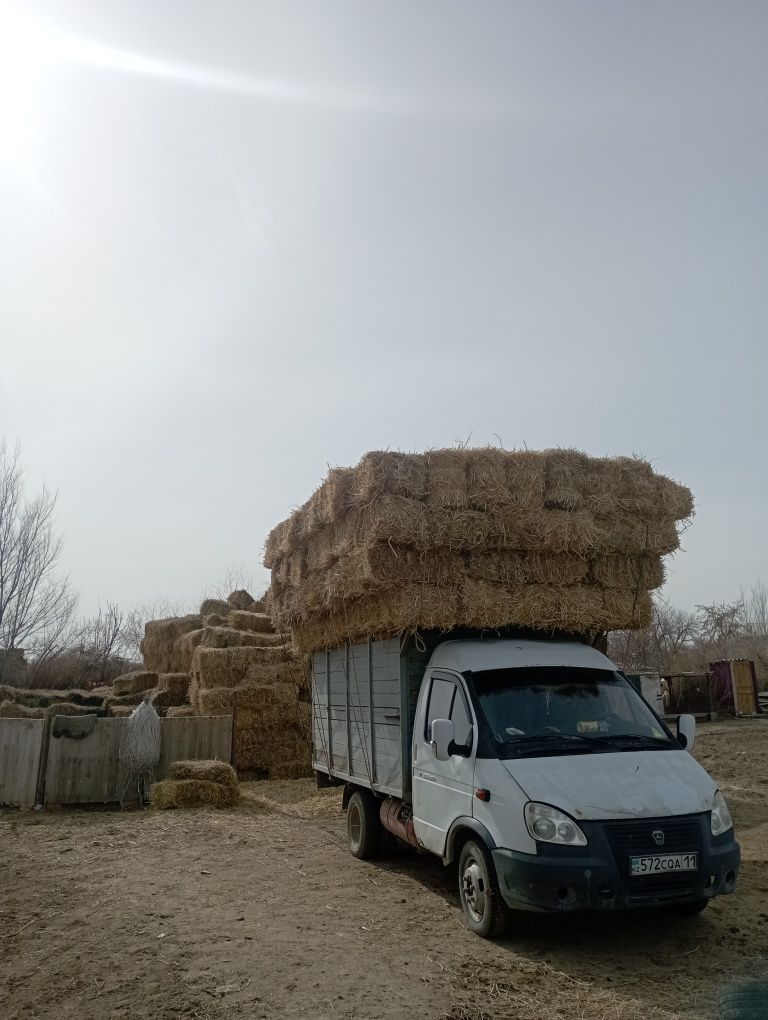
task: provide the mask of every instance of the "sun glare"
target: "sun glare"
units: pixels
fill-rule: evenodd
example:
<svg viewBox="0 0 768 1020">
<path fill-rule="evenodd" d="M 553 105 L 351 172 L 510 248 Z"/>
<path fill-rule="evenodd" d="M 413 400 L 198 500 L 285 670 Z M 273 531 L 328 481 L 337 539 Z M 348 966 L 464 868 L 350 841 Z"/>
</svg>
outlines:
<svg viewBox="0 0 768 1020">
<path fill-rule="evenodd" d="M 15 161 L 22 158 L 31 143 L 37 118 L 40 88 L 46 67 L 58 59 L 55 35 L 40 22 L 27 16 L 16 8 L 4 5 L 0 9 L 0 159 Z"/>
</svg>

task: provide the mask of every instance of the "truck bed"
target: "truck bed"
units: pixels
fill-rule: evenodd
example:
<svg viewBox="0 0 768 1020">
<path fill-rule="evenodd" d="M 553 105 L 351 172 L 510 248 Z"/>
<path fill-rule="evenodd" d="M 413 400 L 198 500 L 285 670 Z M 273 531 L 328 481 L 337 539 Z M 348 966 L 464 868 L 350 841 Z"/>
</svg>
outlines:
<svg viewBox="0 0 768 1020">
<path fill-rule="evenodd" d="M 312 710 L 313 768 L 330 776 L 394 796 L 408 798 L 410 791 L 410 762 L 413 715 L 422 678 L 431 653 L 431 646 L 407 636 L 347 645 L 313 654 L 312 662 Z"/>
</svg>

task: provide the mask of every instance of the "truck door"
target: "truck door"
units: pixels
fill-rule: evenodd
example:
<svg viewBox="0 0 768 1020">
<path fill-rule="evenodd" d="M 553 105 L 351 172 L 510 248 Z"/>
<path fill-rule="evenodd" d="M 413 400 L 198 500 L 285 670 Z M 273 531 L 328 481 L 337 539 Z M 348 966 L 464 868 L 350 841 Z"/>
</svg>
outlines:
<svg viewBox="0 0 768 1020">
<path fill-rule="evenodd" d="M 435 670 L 425 682 L 430 688 L 422 690 L 415 722 L 413 741 L 413 818 L 416 835 L 424 847 L 439 855 L 443 855 L 448 829 L 457 816 L 472 816 L 474 789 L 473 784 L 476 741 L 476 730 L 466 692 L 459 677 Z M 456 745 L 465 745 L 469 750 L 454 754 L 446 761 L 437 761 L 431 749 L 431 724 L 434 719 L 451 719 L 454 723 Z"/>
</svg>

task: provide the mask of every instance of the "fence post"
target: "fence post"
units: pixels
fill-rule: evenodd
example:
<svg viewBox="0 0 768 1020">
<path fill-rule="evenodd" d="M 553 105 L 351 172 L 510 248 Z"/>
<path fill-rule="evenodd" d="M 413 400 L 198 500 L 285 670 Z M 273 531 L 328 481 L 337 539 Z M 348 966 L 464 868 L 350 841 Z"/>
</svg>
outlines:
<svg viewBox="0 0 768 1020">
<path fill-rule="evenodd" d="M 45 784 L 49 751 L 50 738 L 52 719 L 52 714 L 48 713 L 44 719 L 44 723 L 40 758 L 36 785 L 35 806 L 38 810 L 44 806 L 45 789 Z"/>
<path fill-rule="evenodd" d="M 714 692 L 713 688 L 714 682 L 714 675 L 711 671 L 707 673 L 708 698 L 709 712 L 709 720 L 710 722 L 714 721 L 716 717 L 716 713 L 714 709 Z"/>
</svg>

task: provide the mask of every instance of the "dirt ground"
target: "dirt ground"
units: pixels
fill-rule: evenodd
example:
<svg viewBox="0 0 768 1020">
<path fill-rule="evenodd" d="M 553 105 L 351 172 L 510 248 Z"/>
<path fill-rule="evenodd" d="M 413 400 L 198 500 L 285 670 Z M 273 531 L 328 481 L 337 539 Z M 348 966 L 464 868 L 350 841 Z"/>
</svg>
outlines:
<svg viewBox="0 0 768 1020">
<path fill-rule="evenodd" d="M 144 1019 L 305 1017 L 368 1020 L 408 1016 L 430 1020 L 539 1020 L 546 1018 L 704 1018 L 716 1016 L 717 988 L 738 976 L 768 976 L 768 719 L 701 726 L 695 753 L 720 783 L 734 815 L 745 861 L 736 895 L 717 899 L 700 918 L 685 921 L 666 915 L 520 915 L 510 936 L 495 944 L 480 940 L 463 926 L 453 869 L 406 851 L 383 863 L 358 863 L 346 850 L 338 791 L 316 792 L 311 781 L 244 784 L 243 802 L 237 809 L 122 813 L 114 811 L 0 812 L 0 1018 Z"/>
</svg>

